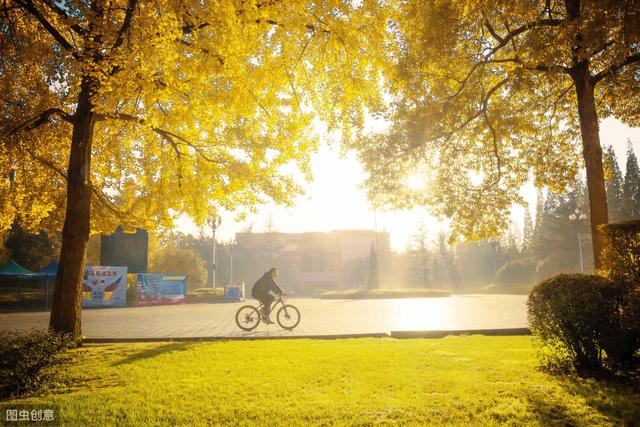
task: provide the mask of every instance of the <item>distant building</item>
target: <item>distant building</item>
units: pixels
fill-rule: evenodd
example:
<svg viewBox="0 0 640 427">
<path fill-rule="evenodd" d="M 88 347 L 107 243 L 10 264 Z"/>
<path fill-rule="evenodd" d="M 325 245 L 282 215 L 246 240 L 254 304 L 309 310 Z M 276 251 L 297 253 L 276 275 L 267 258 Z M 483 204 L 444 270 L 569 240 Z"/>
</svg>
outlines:
<svg viewBox="0 0 640 427">
<path fill-rule="evenodd" d="M 240 276 L 245 275 L 240 279 L 250 282 L 261 271 L 273 266 L 277 267 L 281 273 L 281 282 L 289 289 L 304 293 L 324 289 L 335 289 L 366 286 L 369 258 L 372 247 L 377 248 L 378 258 L 382 259 L 388 256 L 390 249 L 388 232 L 377 232 L 370 230 L 337 230 L 326 233 L 320 232 L 290 233 L 270 232 L 260 233 L 245 232 L 236 234 L 237 249 L 236 262 L 244 262 L 237 257 L 243 256 L 245 265 Z"/>
</svg>

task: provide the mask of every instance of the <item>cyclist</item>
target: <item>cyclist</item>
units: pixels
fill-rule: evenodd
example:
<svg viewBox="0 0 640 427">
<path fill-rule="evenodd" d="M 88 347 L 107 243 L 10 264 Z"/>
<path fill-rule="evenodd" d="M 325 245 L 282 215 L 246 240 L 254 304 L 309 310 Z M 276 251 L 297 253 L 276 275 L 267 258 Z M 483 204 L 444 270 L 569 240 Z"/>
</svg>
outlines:
<svg viewBox="0 0 640 427">
<path fill-rule="evenodd" d="M 275 299 L 272 293 L 279 295 L 283 294 L 282 290 L 278 285 L 275 280 L 278 274 L 277 269 L 274 267 L 263 274 L 261 278 L 257 280 L 253 286 L 251 293 L 252 297 L 261 302 L 263 306 L 263 314 L 266 324 L 273 324 L 269 317 L 270 315 L 270 309 L 271 305 Z"/>
</svg>

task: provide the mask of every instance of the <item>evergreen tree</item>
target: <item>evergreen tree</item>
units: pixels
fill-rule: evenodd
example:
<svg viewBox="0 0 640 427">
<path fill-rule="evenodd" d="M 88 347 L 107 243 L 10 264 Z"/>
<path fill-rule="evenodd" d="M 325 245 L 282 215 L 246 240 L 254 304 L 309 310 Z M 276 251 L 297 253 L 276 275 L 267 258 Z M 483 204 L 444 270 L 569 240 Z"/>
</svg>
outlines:
<svg viewBox="0 0 640 427">
<path fill-rule="evenodd" d="M 609 222 L 616 222 L 622 220 L 623 216 L 623 191 L 624 181 L 621 170 L 618 163 L 617 158 L 612 146 L 610 145 L 607 149 L 605 155 L 605 161 L 608 171 L 608 176 L 606 182 L 607 203 L 609 212 Z"/>
<path fill-rule="evenodd" d="M 539 239 L 539 235 L 541 230 L 542 222 L 544 207 L 544 195 L 542 189 L 538 187 L 537 191 L 536 206 L 536 210 L 532 244 L 534 248 L 535 248 Z"/>
<path fill-rule="evenodd" d="M 12 226 L 7 236 L 4 246 L 14 261 L 28 269 L 36 271 L 45 267 L 59 256 L 60 244 L 60 236 L 54 232 L 50 234 L 44 231 L 36 233 L 32 233 L 25 229 L 16 221 Z"/>
<path fill-rule="evenodd" d="M 436 254 L 434 257 L 434 281 L 437 287 L 447 287 L 453 289 L 459 289 L 462 285 L 460 273 L 456 264 L 456 261 L 447 241 L 447 236 L 441 232 L 438 235 Z"/>
<path fill-rule="evenodd" d="M 523 237 L 522 252 L 525 253 L 529 253 L 532 248 L 534 236 L 534 232 L 533 225 L 529 209 L 528 207 L 525 208 L 524 221 Z"/>
<path fill-rule="evenodd" d="M 628 140 L 627 153 L 627 158 L 626 171 L 623 189 L 623 219 L 628 220 L 638 218 L 640 215 L 640 170 L 637 158 L 629 141 Z"/>
<path fill-rule="evenodd" d="M 431 283 L 431 277 L 433 264 L 430 259 L 431 255 L 428 248 L 427 241 L 427 231 L 424 224 L 420 223 L 416 232 L 412 237 L 411 245 L 408 252 L 409 264 L 407 270 L 407 282 L 409 287 L 427 288 Z"/>
</svg>

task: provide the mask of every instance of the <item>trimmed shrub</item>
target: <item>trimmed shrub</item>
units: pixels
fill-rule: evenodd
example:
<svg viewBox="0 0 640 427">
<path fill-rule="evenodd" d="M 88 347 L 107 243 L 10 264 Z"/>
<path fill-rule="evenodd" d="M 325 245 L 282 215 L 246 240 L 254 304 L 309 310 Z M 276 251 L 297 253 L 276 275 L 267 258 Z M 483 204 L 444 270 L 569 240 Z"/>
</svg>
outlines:
<svg viewBox="0 0 640 427">
<path fill-rule="evenodd" d="M 548 367 L 556 370 L 570 366 L 579 372 L 596 371 L 603 367 L 603 350 L 602 343 L 614 324 L 615 296 L 620 290 L 612 280 L 600 276 L 576 274 L 560 274 L 537 285 L 530 294 L 528 300 L 528 310 L 529 322 L 532 332 L 542 343 L 541 354 Z"/>
<path fill-rule="evenodd" d="M 603 267 L 601 273 L 620 284 L 620 291 L 616 298 L 615 315 L 615 323 L 611 332 L 606 338 L 603 345 L 612 365 L 624 369 L 632 366 L 639 361 L 640 339 L 640 220 L 602 225 L 600 229 L 604 240 Z"/>
<path fill-rule="evenodd" d="M 626 370 L 633 367 L 638 364 L 640 357 L 638 353 L 640 349 L 640 288 L 631 289 L 616 282 L 618 286 L 618 291 L 613 302 L 614 305 L 613 310 L 611 330 L 602 338 L 602 346 L 607 355 L 607 360 L 608 364 L 617 369 Z"/>
<path fill-rule="evenodd" d="M 628 286 L 640 287 L 640 220 L 608 224 L 599 227 L 604 241 L 603 266 L 602 273 L 613 280 L 619 280 Z"/>
<path fill-rule="evenodd" d="M 68 336 L 40 330 L 34 330 L 26 332 L 0 332 L 0 398 L 4 399 L 8 397 L 41 391 L 51 385 L 55 379 L 55 367 L 63 363 L 66 359 L 64 351 L 73 345 L 73 340 Z"/>
</svg>

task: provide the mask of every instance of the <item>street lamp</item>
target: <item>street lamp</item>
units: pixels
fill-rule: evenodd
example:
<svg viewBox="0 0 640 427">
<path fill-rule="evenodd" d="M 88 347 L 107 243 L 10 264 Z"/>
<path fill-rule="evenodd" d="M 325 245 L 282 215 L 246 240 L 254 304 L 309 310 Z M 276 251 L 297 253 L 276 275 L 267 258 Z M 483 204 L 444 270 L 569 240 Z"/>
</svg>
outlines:
<svg viewBox="0 0 640 427">
<path fill-rule="evenodd" d="M 211 273 L 212 281 L 212 288 L 215 296 L 216 288 L 216 240 L 215 236 L 216 234 L 216 230 L 220 225 L 222 221 L 221 217 L 217 216 L 216 218 L 210 217 L 208 218 L 208 222 L 212 229 L 212 269 Z"/>
<path fill-rule="evenodd" d="M 497 278 L 497 259 L 496 261 L 497 255 L 497 249 L 499 245 L 499 241 L 495 238 L 490 238 L 489 242 L 493 250 L 492 249 L 493 263 L 493 276 L 494 282 Z"/>
<path fill-rule="evenodd" d="M 580 264 L 580 273 L 584 273 L 583 253 L 582 249 L 581 236 L 580 229 L 578 228 L 578 224 L 576 224 L 578 241 L 579 254 Z M 573 222 L 580 220 L 586 220 L 587 216 L 578 209 L 576 208 L 574 212 L 569 215 L 569 219 Z"/>
</svg>

